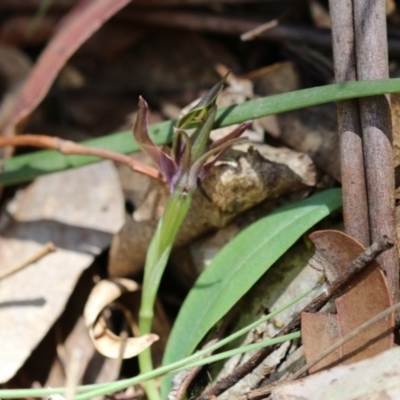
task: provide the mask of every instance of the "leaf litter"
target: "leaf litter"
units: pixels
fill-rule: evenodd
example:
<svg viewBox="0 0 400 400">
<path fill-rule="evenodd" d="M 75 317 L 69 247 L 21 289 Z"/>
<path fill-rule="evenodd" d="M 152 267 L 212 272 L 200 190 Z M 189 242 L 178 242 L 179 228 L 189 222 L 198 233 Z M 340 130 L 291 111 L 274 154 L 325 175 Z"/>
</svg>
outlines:
<svg viewBox="0 0 400 400">
<path fill-rule="evenodd" d="M 53 242 L 58 250 L 0 281 L 1 304 L 0 321 L 4 317 L 1 346 L 13 350 L 0 368 L 0 376 L 3 383 L 11 379 L 61 315 L 83 271 L 91 266 L 97 256 L 113 242 L 107 267 L 111 276 L 140 275 L 147 244 L 162 210 L 165 194 L 159 184 L 138 183 L 130 212 L 123 216 L 123 195 L 128 200 L 132 193 L 129 189 L 122 193 L 114 167 L 108 162 L 94 166 L 41 178 L 19 192 L 9 205 L 2 226 L 0 244 L 1 266 L 8 268 L 18 266 L 37 253 L 49 239 Z M 172 288 L 164 288 L 161 297 L 169 312 L 181 304 L 182 298 L 178 291 L 191 286 L 186 282 L 176 289 L 177 282 L 187 276 L 193 281 L 220 247 L 251 222 L 280 205 L 308 195 L 316 186 L 329 187 L 340 180 L 335 112 L 330 105 L 255 120 L 252 133 L 254 151 L 242 146 L 229 155 L 216 168 L 208 183 L 204 182 L 204 193 L 200 193 L 178 242 L 177 254 L 185 254 L 185 263 L 178 256 L 172 259 L 174 274 Z M 201 87 L 195 84 L 193 69 L 188 83 L 165 67 L 172 61 L 153 49 L 157 46 L 157 35 L 148 27 L 128 28 L 123 22 L 124 11 L 112 23 L 104 26 L 97 38 L 107 30 L 119 36 L 119 28 L 133 36 L 120 46 L 87 44 L 67 66 L 80 71 L 82 79 L 79 89 L 67 90 L 63 96 L 71 106 L 66 118 L 84 129 L 76 134 L 85 137 L 103 132 L 106 125 L 119 130 L 122 125 L 122 116 L 133 110 L 137 95 L 134 90 L 149 91 L 152 103 L 169 104 L 179 109 L 199 96 Z M 92 1 L 81 1 L 65 19 L 52 44 L 35 65 L 31 77 L 21 91 L 25 100 L 17 105 L 6 132 L 22 130 L 21 116 L 31 114 L 47 93 L 58 72 L 82 43 L 126 2 Z M 279 62 L 265 67 L 256 52 L 245 63 L 246 74 L 230 75 L 230 88 L 221 97 L 226 103 L 293 90 L 302 87 L 300 82 L 299 59 L 326 74 L 314 53 L 306 49 L 301 54 L 288 45 L 285 49 L 299 58 L 293 62 Z M 166 32 L 163 40 L 158 41 L 161 50 L 166 42 L 183 43 L 181 52 L 176 51 L 173 64 L 182 66 L 191 58 L 202 58 L 208 73 L 198 77 L 210 87 L 222 72 L 240 65 L 233 54 L 222 45 L 201 34 L 191 34 L 191 50 L 182 39 L 182 31 Z M 294 281 L 299 289 L 310 277 L 303 277 L 301 263 L 286 272 L 293 283 L 274 285 L 267 281 L 263 284 L 276 298 L 267 300 L 257 295 L 248 304 L 244 301 L 239 309 L 239 317 L 245 321 L 254 318 L 263 308 L 274 309 L 277 298 L 293 295 Z M 49 128 L 56 134 L 63 131 L 57 124 L 49 125 L 49 105 L 45 101 L 28 121 L 28 127 L 40 132 Z M 86 342 L 88 359 L 96 354 L 89 344 L 83 321 L 81 317 L 75 324 L 76 339 L 60 343 L 70 354 L 67 364 L 71 362 L 74 344 Z M 94 330 L 104 322 L 98 315 L 116 296 L 99 295 L 102 303 L 86 324 Z M 253 341 L 257 336 L 272 336 L 287 317 L 282 316 L 273 323 L 255 332 L 245 340 Z M 255 381 L 243 380 L 244 386 L 223 396 L 239 395 L 264 382 L 262 368 Z M 326 13 L 318 8 L 319 2 L 310 2 L 315 27 L 327 22 Z M 117 347 L 113 354 L 118 359 L 108 379 L 116 379 L 120 366 L 121 348 Z M 296 352 L 296 344 L 282 349 L 278 359 L 286 359 Z M 232 358 L 222 370 L 226 373 L 235 369 L 241 361 Z M 217 230 L 217 242 L 210 245 L 203 236 Z M 42 22 L 54 24 L 60 15 L 50 13 Z M 98 60 L 98 68 L 91 69 L 87 54 Z M 277 182 L 284 187 L 265 193 L 265 182 L 276 188 Z M 52 54 L 52 45 L 60 49 L 65 45 L 67 49 L 59 54 Z M 126 17 L 139 10 L 133 5 L 127 8 Z M 143 67 L 140 62 L 141 53 L 146 61 L 150 67 Z M 181 83 L 184 89 L 179 92 L 170 89 Z M 265 134 L 269 134 L 268 145 L 263 143 Z M 101 13 L 100 21 L 93 18 L 96 12 Z M 99 93 L 108 100 L 98 102 Z M 86 298 L 91 290 L 89 285 L 85 288 Z M 184 56 L 194 49 L 195 56 Z M 272 169 L 270 173 L 265 172 L 263 165 Z M 126 226 L 116 235 L 121 227 L 125 218 Z M 297 152 L 287 149 L 284 144 L 294 148 Z M 250 292 L 259 293 L 256 285 Z M 74 384 L 84 381 L 81 375 Z M 56 98 L 50 91 L 50 102 Z M 327 174 L 321 182 L 321 171 Z M 343 315 L 352 318 L 347 309 Z M 57 370 L 53 365 L 50 377 Z M 58 377 L 52 381 L 63 384 Z M 172 78 L 167 79 L 166 69 Z M 133 65 L 137 72 L 131 73 Z"/>
</svg>

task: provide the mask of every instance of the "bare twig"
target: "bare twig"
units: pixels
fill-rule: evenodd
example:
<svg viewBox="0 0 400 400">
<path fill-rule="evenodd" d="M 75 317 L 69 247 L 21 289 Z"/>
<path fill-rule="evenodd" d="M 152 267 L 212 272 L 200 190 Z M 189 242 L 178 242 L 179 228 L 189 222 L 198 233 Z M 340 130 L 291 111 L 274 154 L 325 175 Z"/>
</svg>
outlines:
<svg viewBox="0 0 400 400">
<path fill-rule="evenodd" d="M 258 37 L 263 33 L 275 27 L 279 24 L 279 20 L 278 19 L 274 19 L 266 23 L 262 24 L 255 28 L 242 34 L 241 33 L 240 39 L 243 41 L 249 41 L 254 39 Z"/>
<path fill-rule="evenodd" d="M 141 163 L 125 155 L 107 150 L 78 144 L 72 141 L 64 140 L 57 137 L 54 137 L 43 135 L 24 134 L 24 135 L 9 137 L 0 137 L 0 147 L 13 146 L 27 146 L 51 149 L 58 151 L 64 154 L 74 154 L 95 156 L 100 158 L 107 159 L 129 166 L 134 171 L 148 176 L 155 179 L 163 181 L 160 173 L 156 169 Z"/>
<path fill-rule="evenodd" d="M 52 242 L 48 242 L 37 252 L 19 265 L 10 268 L 0 272 L 0 280 L 5 278 L 17 272 L 38 261 L 45 256 L 51 253 L 56 251 L 56 248 Z"/>
<path fill-rule="evenodd" d="M 358 273 L 375 259 L 379 254 L 393 246 L 393 242 L 388 238 L 384 237 L 375 242 L 355 259 L 346 269 L 346 274 L 340 277 L 333 282 L 328 289 L 312 301 L 300 312 L 293 318 L 291 322 L 278 332 L 276 338 L 300 329 L 301 313 L 306 312 L 315 312 L 320 309 L 332 299 L 339 294 L 341 289 L 352 279 L 354 275 Z M 261 349 L 254 354 L 248 361 L 240 366 L 232 373 L 204 392 L 197 400 L 210 400 L 212 395 L 217 396 L 224 392 L 253 370 L 268 356 L 279 348 L 280 344 Z"/>
<path fill-rule="evenodd" d="M 343 196 L 343 213 L 346 232 L 365 246 L 370 244 L 367 197 L 365 177 L 361 127 L 358 100 L 341 101 L 337 104 L 338 114 L 339 134 Z M 337 82 L 353 81 L 357 79 L 355 53 L 353 14 L 353 7 L 352 0 L 330 0 L 329 5 L 332 24 L 332 41 L 334 60 L 335 78 Z"/>
<path fill-rule="evenodd" d="M 396 226 L 394 193 L 395 185 L 392 140 L 391 112 L 388 98 L 382 95 L 368 98 L 362 98 L 358 101 L 360 105 L 364 158 L 368 198 L 370 235 L 372 241 L 385 235 L 396 239 Z M 358 80 L 383 79 L 388 77 L 388 60 L 385 1 L 367 0 L 353 0 L 357 76 Z M 381 255 L 378 259 L 385 273 L 394 301 L 399 301 L 399 273 L 397 247 L 395 242 L 393 248 Z"/>
<path fill-rule="evenodd" d="M 292 12 L 292 8 L 289 7 L 279 17 L 260 25 L 257 27 L 241 34 L 239 38 L 243 41 L 248 41 L 253 40 L 257 38 L 262 34 L 267 31 L 277 26 Z"/>
<path fill-rule="evenodd" d="M 319 356 L 309 362 L 284 381 L 278 382 L 280 383 L 275 382 L 269 385 L 252 391 L 244 396 L 240 396 L 234 400 L 255 400 L 264 399 L 274 389 L 279 385 L 282 385 L 295 380 L 300 377 L 324 358 L 349 341 L 374 324 L 400 310 L 400 303 L 398 303 L 383 311 L 361 325 L 322 352 Z"/>
</svg>

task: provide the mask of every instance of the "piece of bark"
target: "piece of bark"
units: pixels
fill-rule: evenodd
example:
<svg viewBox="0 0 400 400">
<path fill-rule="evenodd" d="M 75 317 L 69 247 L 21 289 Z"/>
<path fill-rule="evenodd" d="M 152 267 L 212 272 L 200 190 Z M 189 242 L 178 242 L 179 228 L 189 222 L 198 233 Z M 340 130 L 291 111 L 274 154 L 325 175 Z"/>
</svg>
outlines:
<svg viewBox="0 0 400 400">
<path fill-rule="evenodd" d="M 316 171 L 310 159 L 293 151 L 285 150 L 286 160 L 279 163 L 272 162 L 263 158 L 257 150 L 252 149 L 247 153 L 232 151 L 212 169 L 202 184 L 202 189 L 197 191 L 193 199 L 190 211 L 177 236 L 175 246 L 181 246 L 189 242 L 196 237 L 208 231 L 225 226 L 235 217 L 242 212 L 267 199 L 273 199 L 316 184 L 317 176 Z M 140 215 L 140 220 L 129 218 L 124 228 L 113 240 L 110 252 L 109 265 L 109 272 L 111 276 L 123 276 L 139 272 L 143 267 L 147 248 L 156 226 L 161 209 L 153 206 L 147 207 L 159 210 L 153 218 L 143 218 L 143 213 L 134 212 Z M 303 168 L 291 169 L 290 164 L 294 158 L 297 163 L 303 164 Z M 159 192 L 164 197 L 167 193 L 164 186 Z M 158 202 L 157 195 L 150 194 Z"/>
</svg>

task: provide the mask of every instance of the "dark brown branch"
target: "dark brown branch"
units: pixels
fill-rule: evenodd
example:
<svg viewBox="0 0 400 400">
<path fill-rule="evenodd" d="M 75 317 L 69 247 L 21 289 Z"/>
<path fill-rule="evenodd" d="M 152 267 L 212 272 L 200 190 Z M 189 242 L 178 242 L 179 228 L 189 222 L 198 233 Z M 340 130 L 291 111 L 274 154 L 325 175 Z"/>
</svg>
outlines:
<svg viewBox="0 0 400 400">
<path fill-rule="evenodd" d="M 103 149 L 88 146 L 80 145 L 74 142 L 54 137 L 43 135 L 24 134 L 19 136 L 9 137 L 0 137 L 0 148 L 8 146 L 26 146 L 50 149 L 58 151 L 64 154 L 88 155 L 110 160 L 129 166 L 134 171 L 148 176 L 155 179 L 163 181 L 159 171 L 154 168 L 141 163 L 125 155 Z"/>
<path fill-rule="evenodd" d="M 301 313 L 306 312 L 315 312 L 321 309 L 322 307 L 339 294 L 341 289 L 358 273 L 368 265 L 382 252 L 393 247 L 393 243 L 389 238 L 383 237 L 375 242 L 363 252 L 353 261 L 349 265 L 346 270 L 346 274 L 334 281 L 326 291 L 322 293 L 312 301 L 301 311 L 293 318 L 291 322 L 282 329 L 278 333 L 275 337 L 284 336 L 300 328 Z M 209 400 L 213 396 L 217 396 L 224 392 L 235 384 L 241 379 L 252 371 L 268 356 L 280 347 L 281 343 L 276 345 L 261 349 L 255 354 L 245 363 L 239 367 L 232 373 L 204 392 L 197 400 Z"/>
</svg>

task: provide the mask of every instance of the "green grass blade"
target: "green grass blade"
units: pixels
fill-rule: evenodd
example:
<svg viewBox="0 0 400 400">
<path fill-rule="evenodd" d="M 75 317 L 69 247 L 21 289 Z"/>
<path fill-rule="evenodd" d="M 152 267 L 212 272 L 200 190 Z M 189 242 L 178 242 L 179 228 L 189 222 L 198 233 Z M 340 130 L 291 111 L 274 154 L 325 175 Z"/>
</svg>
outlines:
<svg viewBox="0 0 400 400">
<path fill-rule="evenodd" d="M 272 338 L 259 342 L 247 345 L 242 346 L 231 350 L 216 354 L 189 364 L 181 368 L 177 371 L 194 368 L 202 365 L 209 364 L 228 358 L 251 351 L 257 350 L 263 347 L 267 347 L 287 341 L 299 338 L 301 337 L 301 332 L 296 331 L 289 334 Z"/>
<path fill-rule="evenodd" d="M 218 111 L 215 127 L 222 127 L 269 115 L 334 101 L 390 93 L 400 92 L 400 78 L 383 80 L 351 82 L 339 84 L 335 84 L 307 89 L 266 97 L 221 109 Z M 99 158 L 84 156 L 68 156 L 52 151 L 40 151 L 26 155 L 18 156 L 6 161 L 4 165 L 4 170 L 0 178 L 0 186 L 8 185 L 30 180 L 41 175 L 62 170 L 81 166 L 99 161 Z M 82 143 L 126 154 L 139 150 L 133 139 L 131 131 L 125 131 L 84 142 Z M 150 126 L 150 133 L 154 141 L 159 144 L 170 142 L 172 138 L 172 127 L 175 121 L 168 121 Z"/>
<path fill-rule="evenodd" d="M 181 359 L 191 354 L 204 336 L 232 307 L 274 263 L 282 255 L 309 229 L 322 219 L 341 206 L 341 189 L 331 189 L 314 196 L 278 209 L 266 217 L 259 220 L 243 231 L 219 252 L 212 262 L 201 275 L 182 306 L 169 338 L 164 356 L 163 364 L 168 364 Z"/>
</svg>

